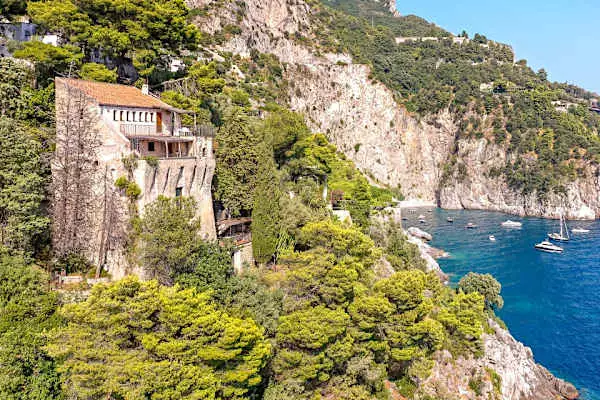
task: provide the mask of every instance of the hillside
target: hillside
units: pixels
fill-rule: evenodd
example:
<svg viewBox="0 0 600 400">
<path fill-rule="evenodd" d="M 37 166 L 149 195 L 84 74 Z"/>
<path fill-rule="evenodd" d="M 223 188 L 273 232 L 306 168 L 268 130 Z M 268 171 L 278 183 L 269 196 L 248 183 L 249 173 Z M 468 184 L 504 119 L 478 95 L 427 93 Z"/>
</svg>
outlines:
<svg viewBox="0 0 600 400">
<path fill-rule="evenodd" d="M 598 186 L 599 116 L 588 109 L 593 94 L 579 88 L 547 81 L 545 71 L 533 72 L 523 60 L 515 63 L 511 46 L 493 42 L 478 34 L 471 39 L 450 37 L 434 40 L 403 40 L 430 27 L 428 23 L 408 17 L 395 17 L 379 2 L 352 1 L 306 4 L 300 3 L 284 11 L 282 3 L 270 2 L 248 12 L 241 21 L 242 30 L 217 45 L 219 49 L 248 55 L 251 48 L 262 52 L 275 54 L 286 67 L 285 79 L 291 82 L 289 94 L 291 107 L 308 114 L 312 130 L 325 132 L 364 171 L 383 184 L 401 188 L 406 197 L 450 208 L 490 209 L 525 215 L 556 217 L 563 211 L 571 218 L 595 218 L 599 213 Z M 237 20 L 229 9 L 217 18 L 200 17 L 199 24 L 211 35 Z M 375 18 L 383 16 L 382 25 L 372 25 Z"/>
<path fill-rule="evenodd" d="M 479 36 L 458 39 L 418 17 L 396 15 L 388 2 L 293 0 L 51 0 L 28 2 L 27 12 L 43 33 L 57 32 L 62 41 L 56 46 L 36 40 L 10 44 L 15 58 L 0 58 L 0 74 L 9 78 L 0 88 L 0 340 L 0 398 L 163 399 L 430 399 L 575 400 L 578 390 L 536 363 L 531 350 L 515 340 L 494 313 L 502 306 L 501 285 L 490 275 L 469 274 L 453 289 L 442 282 L 443 275 L 421 241 L 404 233 L 397 201 L 404 198 L 448 206 L 493 209 L 554 217 L 568 198 L 569 216 L 589 218 L 598 214 L 598 118 L 584 106 L 591 93 L 555 84 L 514 60 L 511 48 Z M 221 235 L 217 240 L 204 239 L 200 206 L 182 184 L 185 162 L 206 157 L 216 164 L 213 183 L 202 185 L 223 223 L 251 223 L 241 237 Z M 165 158 L 128 152 L 147 135 L 97 135 L 99 109 L 111 122 L 148 122 L 147 100 L 198 131 L 157 132 L 151 108 L 149 141 L 165 141 Z M 118 261 L 90 253 L 90 215 L 103 215 L 101 242 L 129 266 L 114 274 Z M 69 93 L 63 76 L 80 79 L 78 85 L 100 87 L 105 103 L 79 89 Z M 196 155 L 181 152 L 181 144 L 201 137 L 215 146 Z M 241 243 L 249 247 L 253 260 L 234 271 L 232 260 Z M 109 108 L 121 97 L 141 98 L 134 112 Z M 61 278 L 81 277 L 77 284 L 48 285 L 48 271 Z M 168 195 L 145 201 L 171 178 L 176 180 Z M 189 175 L 207 177 L 207 169 L 188 168 Z M 145 191 L 136 183 L 137 175 L 152 189 Z M 558 100 L 575 105 L 559 112 Z M 179 143 L 178 153 L 170 150 L 168 140 Z M 104 161 L 117 159 L 113 172 Z"/>
</svg>

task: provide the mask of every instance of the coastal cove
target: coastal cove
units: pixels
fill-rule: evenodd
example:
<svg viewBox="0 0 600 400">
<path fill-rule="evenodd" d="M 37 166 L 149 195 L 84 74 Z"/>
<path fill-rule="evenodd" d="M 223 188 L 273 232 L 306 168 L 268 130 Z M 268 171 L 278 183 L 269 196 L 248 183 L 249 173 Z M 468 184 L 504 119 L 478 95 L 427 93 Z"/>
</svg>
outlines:
<svg viewBox="0 0 600 400">
<path fill-rule="evenodd" d="M 600 400 L 600 383 L 597 378 L 597 373 L 600 369 L 600 298 L 598 291 L 600 284 L 600 221 L 568 221 L 570 229 L 579 228 L 589 229 L 590 233 L 573 235 L 572 241 L 560 245 L 565 249 L 564 254 L 549 254 L 536 251 L 533 246 L 546 238 L 547 233 L 557 231 L 558 221 L 533 218 L 521 218 L 500 213 L 477 211 L 459 211 L 419 208 L 414 212 L 408 208 L 403 210 L 404 228 L 415 226 L 433 234 L 431 245 L 449 252 L 451 257 L 439 260 L 440 267 L 450 276 L 451 284 L 455 285 L 467 272 L 490 273 L 502 284 L 502 294 L 506 305 L 497 313 L 505 322 L 515 338 L 532 348 L 536 360 L 556 375 L 575 384 L 584 400 Z M 504 229 L 500 224 L 509 219 L 524 223 L 521 229 Z M 477 229 L 465 229 L 469 222 L 479 225 Z M 419 214 L 425 215 L 425 223 L 420 223 L 418 219 Z M 495 235 L 495 242 L 490 241 L 489 235 Z M 447 221 L 448 217 L 454 218 L 453 224 Z"/>
</svg>

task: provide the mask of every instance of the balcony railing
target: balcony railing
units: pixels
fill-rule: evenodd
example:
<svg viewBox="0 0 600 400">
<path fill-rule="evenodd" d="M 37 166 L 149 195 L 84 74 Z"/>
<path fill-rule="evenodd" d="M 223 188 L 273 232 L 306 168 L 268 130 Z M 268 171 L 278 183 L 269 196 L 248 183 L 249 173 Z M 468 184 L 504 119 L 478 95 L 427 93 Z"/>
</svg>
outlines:
<svg viewBox="0 0 600 400">
<path fill-rule="evenodd" d="M 121 124 L 120 129 L 121 133 L 128 137 L 143 136 L 164 136 L 187 137 L 192 137 L 196 136 L 203 137 L 213 137 L 217 134 L 215 128 L 209 125 L 201 125 L 197 127 L 189 127 L 185 126 L 175 130 L 172 132 L 168 130 L 164 130 L 161 132 L 157 132 L 156 125 L 132 124 Z"/>
<path fill-rule="evenodd" d="M 164 133 L 158 133 L 155 125 L 126 124 L 121 124 L 120 127 L 121 133 L 127 136 L 142 136 L 155 135 L 159 134 L 160 135 L 164 135 Z"/>
</svg>

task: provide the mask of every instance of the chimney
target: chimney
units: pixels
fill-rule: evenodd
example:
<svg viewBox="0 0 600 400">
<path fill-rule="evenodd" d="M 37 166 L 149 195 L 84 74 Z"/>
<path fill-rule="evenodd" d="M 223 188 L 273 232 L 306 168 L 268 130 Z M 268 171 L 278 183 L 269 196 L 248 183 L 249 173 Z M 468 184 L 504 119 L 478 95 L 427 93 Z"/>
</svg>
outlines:
<svg viewBox="0 0 600 400">
<path fill-rule="evenodd" d="M 147 84 L 143 84 L 141 91 L 142 91 L 142 94 L 147 95 L 151 94 L 149 92 L 149 85 Z"/>
</svg>

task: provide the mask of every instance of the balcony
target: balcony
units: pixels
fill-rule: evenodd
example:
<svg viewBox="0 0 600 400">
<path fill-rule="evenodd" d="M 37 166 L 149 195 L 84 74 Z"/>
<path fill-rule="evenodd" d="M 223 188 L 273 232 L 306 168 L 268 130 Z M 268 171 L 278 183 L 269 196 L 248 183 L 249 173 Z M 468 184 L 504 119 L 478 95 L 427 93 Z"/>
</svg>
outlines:
<svg viewBox="0 0 600 400">
<path fill-rule="evenodd" d="M 155 123 L 151 125 L 135 124 L 120 124 L 120 130 L 122 134 L 128 137 L 145 136 L 156 136 L 158 135 L 163 136 L 170 136 L 170 133 L 162 132 L 158 134 Z"/>
<path fill-rule="evenodd" d="M 165 137 L 193 137 L 197 136 L 206 137 L 215 137 L 215 129 L 211 126 L 186 127 L 186 126 L 176 129 L 172 132 L 164 129 L 160 132 L 157 131 L 155 124 L 120 124 L 120 130 L 122 134 L 128 137 L 150 137 L 154 136 Z"/>
</svg>

